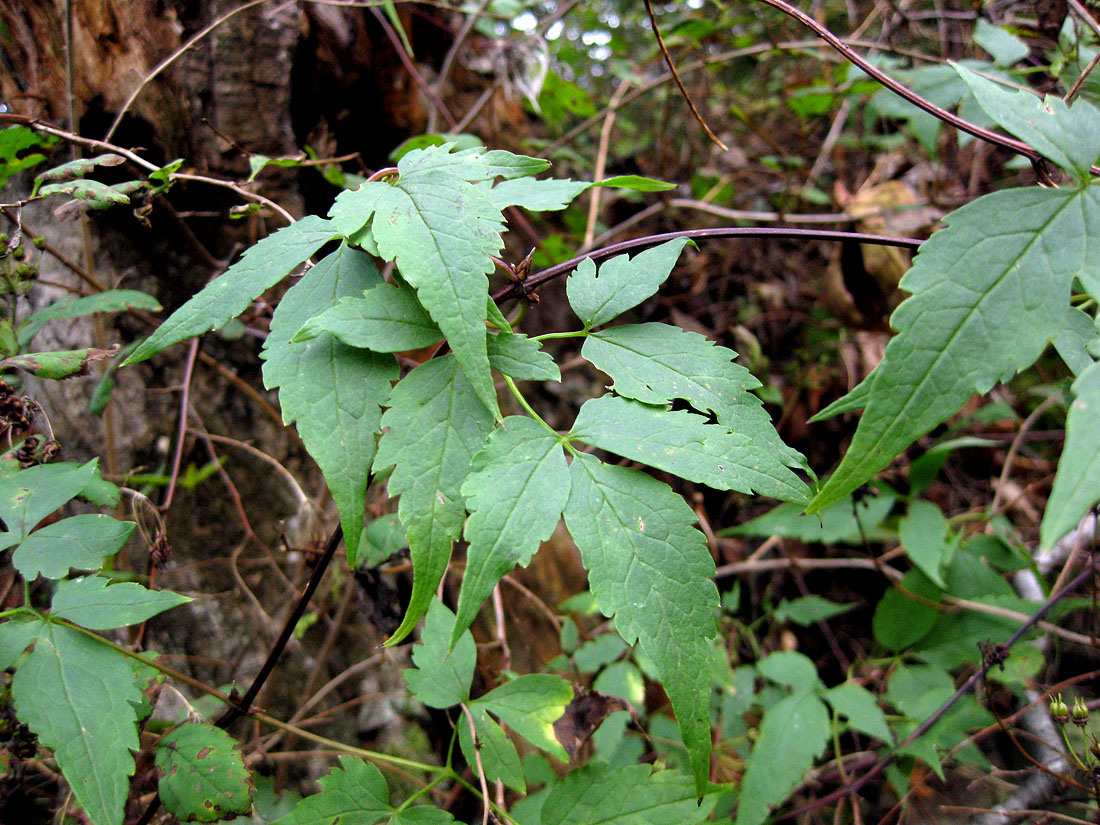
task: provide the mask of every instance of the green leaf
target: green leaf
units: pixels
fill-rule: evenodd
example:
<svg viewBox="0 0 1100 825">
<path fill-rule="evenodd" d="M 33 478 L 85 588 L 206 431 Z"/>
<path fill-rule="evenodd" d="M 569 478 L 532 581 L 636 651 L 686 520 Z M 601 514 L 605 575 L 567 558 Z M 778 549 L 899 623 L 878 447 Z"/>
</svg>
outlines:
<svg viewBox="0 0 1100 825">
<path fill-rule="evenodd" d="M 644 192 L 667 191 L 677 188 L 677 184 L 637 175 L 621 175 L 609 178 L 592 185 L 596 186 L 627 189 Z"/>
<path fill-rule="evenodd" d="M 560 372 L 551 355 L 541 350 L 541 344 L 521 334 L 502 333 L 488 335 L 488 352 L 490 364 L 494 369 L 516 380 L 561 381 Z"/>
<path fill-rule="evenodd" d="M 916 566 L 935 584 L 942 589 L 946 587 L 941 571 L 941 567 L 953 548 L 953 544 L 949 539 L 950 531 L 946 520 L 939 508 L 930 502 L 918 500 L 911 503 L 908 514 L 899 523 L 900 540 L 905 549 L 906 553 Z"/>
<path fill-rule="evenodd" d="M 171 345 L 221 326 L 247 309 L 253 300 L 280 281 L 294 268 L 307 259 L 339 233 L 332 223 L 315 216 L 308 216 L 268 236 L 246 251 L 241 259 L 200 291 L 175 312 L 127 358 L 123 366 L 143 361 Z"/>
<path fill-rule="evenodd" d="M 518 677 L 498 687 L 471 703 L 471 708 L 481 708 L 492 713 L 530 742 L 563 762 L 567 762 L 569 758 L 554 732 L 554 724 L 562 715 L 573 698 L 573 688 L 569 682 L 557 676 L 546 674 L 531 674 Z"/>
<path fill-rule="evenodd" d="M 570 465 L 571 491 L 565 511 L 565 520 L 589 572 L 590 587 L 603 614 L 614 618 L 617 630 L 629 644 L 636 640 L 656 667 L 672 703 L 690 759 L 698 793 L 703 793 L 709 773 L 710 732 L 711 650 L 708 640 L 716 634 L 714 615 L 720 601 L 712 579 L 715 567 L 702 534 L 692 526 L 697 519 L 687 504 L 666 485 L 633 468 L 604 465 L 591 455 L 579 454 Z"/>
<path fill-rule="evenodd" d="M 1051 493 L 1043 517 L 1041 527 L 1041 545 L 1048 548 L 1075 527 L 1082 517 L 1100 498 L 1100 430 L 1097 426 L 1097 416 L 1100 409 L 1100 363 L 1093 363 L 1075 380 L 1072 387 L 1075 397 L 1069 407 L 1066 428 L 1066 440 Z"/>
<path fill-rule="evenodd" d="M 44 625 L 40 620 L 25 621 L 15 618 L 10 618 L 0 625 L 0 670 L 5 670 L 13 665 L 26 649 L 38 636 Z"/>
<path fill-rule="evenodd" d="M 829 716 L 824 704 L 815 694 L 806 692 L 785 698 L 769 708 L 760 727 L 760 734 L 749 757 L 742 783 L 735 825 L 761 825 L 767 818 L 773 806 L 783 801 L 811 768 L 815 759 L 823 753 L 829 734 Z"/>
<path fill-rule="evenodd" d="M 686 400 L 701 413 L 713 412 L 720 423 L 731 430 L 748 436 L 761 448 L 771 449 L 786 466 L 801 467 L 806 463 L 802 456 L 782 443 L 758 397 L 749 391 L 762 385 L 746 368 L 732 362 L 737 353 L 714 344 L 703 336 L 664 324 L 647 323 L 607 328 L 588 337 L 582 346 L 582 355 L 613 378 L 615 393 L 649 404 L 663 404 L 678 399 Z"/>
<path fill-rule="evenodd" d="M 566 179 L 552 179 L 536 180 L 529 177 L 499 182 L 489 192 L 489 197 L 495 206 L 501 210 L 511 206 L 518 206 L 531 211 L 556 211 L 564 209 L 579 195 L 591 187 L 593 183 Z"/>
<path fill-rule="evenodd" d="M 333 306 L 306 322 L 291 340 L 295 342 L 309 340 L 327 331 L 345 344 L 378 352 L 397 352 L 420 348 L 441 340 L 443 334 L 417 301 L 412 288 L 382 283 L 363 293 L 362 297 L 342 298 Z"/>
<path fill-rule="evenodd" d="M 22 540 L 40 521 L 79 494 L 90 484 L 97 471 L 97 458 L 83 465 L 66 464 L 38 465 L 0 478 L 0 516 L 8 530 L 16 538 L 9 546 Z"/>
<path fill-rule="evenodd" d="M 27 353 L 0 360 L 0 371 L 7 369 L 19 369 L 41 378 L 58 380 L 78 375 L 87 375 L 89 363 L 113 356 L 119 351 L 117 346 L 111 349 L 88 348 L 77 350 Z"/>
<path fill-rule="evenodd" d="M 414 645 L 412 655 L 415 668 L 406 669 L 402 675 L 410 691 L 426 706 L 443 709 L 468 701 L 477 653 L 472 635 L 467 631 L 462 633 L 453 647 L 449 644 L 455 624 L 454 614 L 437 600 L 433 600 L 427 611 L 420 644 Z"/>
<path fill-rule="evenodd" d="M 874 371 L 866 407 L 849 450 L 836 471 L 806 509 L 815 512 L 846 495 L 888 464 L 908 444 L 954 414 L 973 393 L 986 393 L 993 384 L 1030 365 L 1064 326 L 1071 279 L 1076 275 L 1100 295 L 1100 280 L 1089 274 L 1100 270 L 1100 245 L 1087 243 L 1087 238 L 1100 236 L 1100 187 L 1080 189 L 1021 189 L 996 192 L 973 201 L 946 218 L 947 226 L 927 240 L 899 285 L 913 294 L 895 312 L 890 321 L 899 332 L 888 344 L 883 360 Z"/>
<path fill-rule="evenodd" d="M 388 802 L 389 794 L 386 782 L 378 768 L 361 760 L 341 755 L 338 766 L 319 781 L 321 792 L 301 800 L 291 813 L 277 820 L 273 825 L 373 825 L 392 811 Z"/>
<path fill-rule="evenodd" d="M 1028 56 L 1030 50 L 1028 45 L 1022 40 L 1004 28 L 995 26 L 983 18 L 978 18 L 973 35 L 973 40 L 994 58 L 999 65 L 1008 67 Z"/>
<path fill-rule="evenodd" d="M 127 162 L 123 156 L 112 153 L 108 153 L 90 158 L 80 158 L 63 164 L 45 171 L 36 176 L 34 180 L 43 182 L 58 181 L 81 177 L 94 170 L 96 166 L 116 166 Z"/>
<path fill-rule="evenodd" d="M 722 535 L 735 535 L 769 537 L 773 535 L 824 544 L 851 543 L 862 544 L 861 530 L 865 534 L 879 525 L 890 513 L 897 499 L 896 495 L 888 492 L 862 499 L 857 504 L 848 496 L 810 516 L 804 515 L 800 504 L 784 503 L 765 514 L 742 524 L 722 531 Z"/>
<path fill-rule="evenodd" d="M 567 281 L 567 294 L 570 305 L 584 324 L 586 329 L 604 324 L 652 296 L 667 278 L 688 240 L 682 237 L 636 254 L 633 258 L 623 255 L 612 257 L 601 264 L 598 271 L 591 258 L 585 258 Z"/>
<path fill-rule="evenodd" d="M 465 501 L 460 491 L 463 480 L 469 475 L 471 458 L 484 444 L 493 426 L 492 418 L 461 371 L 452 354 L 420 364 L 394 387 L 380 425 L 387 430 L 381 438 L 374 466 L 375 473 L 394 466 L 387 486 L 390 496 L 400 496 L 399 515 L 406 529 L 414 573 L 413 589 L 404 620 L 386 644 L 396 644 L 412 630 L 429 605 L 449 562 L 452 543 L 461 534 L 465 513 Z"/>
<path fill-rule="evenodd" d="M 861 410 L 866 406 L 868 400 L 875 375 L 873 370 L 866 378 L 850 391 L 840 398 L 831 403 L 810 418 L 810 422 L 819 422 L 846 413 Z"/>
<path fill-rule="evenodd" d="M 28 582 L 40 575 L 53 579 L 64 578 L 71 568 L 84 570 L 100 568 L 104 558 L 114 555 L 123 547 L 135 528 L 135 524 L 99 514 L 85 514 L 69 518 L 44 526 L 27 537 L 14 552 L 12 563 Z"/>
<path fill-rule="evenodd" d="M 111 629 L 136 624 L 173 607 L 191 601 L 188 597 L 166 590 L 154 591 L 132 582 L 109 584 L 109 580 L 101 576 L 88 576 L 60 582 L 51 604 L 51 617 L 64 619 L 91 629 Z"/>
<path fill-rule="evenodd" d="M 228 734 L 211 724 L 190 722 L 179 726 L 162 737 L 156 748 L 156 767 L 160 771 L 159 792 L 167 810 L 184 821 L 213 822 L 249 812 L 252 806 L 251 798 L 252 782 L 240 751 L 240 744 Z"/>
<path fill-rule="evenodd" d="M 940 612 L 935 606 L 940 600 L 941 591 L 918 570 L 912 570 L 901 579 L 897 588 L 892 587 L 887 590 L 878 604 L 872 619 L 872 630 L 875 640 L 891 650 L 900 652 L 925 636 L 937 622 Z"/>
<path fill-rule="evenodd" d="M 394 810 L 389 821 L 390 825 L 448 825 L 454 821 L 453 815 L 449 812 L 430 805 L 418 805 L 398 810 Z"/>
<path fill-rule="evenodd" d="M 129 196 L 116 191 L 113 187 L 94 180 L 77 179 L 64 182 L 48 184 L 39 188 L 37 194 L 41 197 L 47 197 L 56 194 L 65 194 L 77 201 L 87 201 L 93 209 L 101 209 L 106 208 L 113 204 L 125 204 L 130 202 Z"/>
<path fill-rule="evenodd" d="M 485 708 L 471 708 L 470 712 L 473 718 L 479 746 L 476 750 L 473 737 L 470 730 L 469 718 L 463 713 L 456 722 L 461 750 L 469 765 L 476 769 L 479 753 L 486 781 L 491 782 L 502 781 L 507 787 L 520 793 L 526 793 L 526 785 L 518 753 L 514 745 L 501 728 L 488 714 Z"/>
<path fill-rule="evenodd" d="M 366 254 L 343 246 L 323 259 L 283 296 L 271 320 L 270 331 L 262 352 L 264 384 L 268 389 L 278 387 L 284 422 L 297 422 L 298 431 L 311 455 L 319 465 L 340 512 L 349 564 L 354 570 L 364 515 L 364 498 L 378 433 L 381 429 L 381 408 L 400 372 L 393 357 L 349 347 L 326 333 L 307 342 L 293 343 L 290 339 L 305 321 L 345 295 L 361 295 L 364 289 L 381 283 L 381 276 Z"/>
<path fill-rule="evenodd" d="M 1065 325 L 1052 342 L 1059 355 L 1074 375 L 1078 376 L 1095 362 L 1088 350 L 1088 346 L 1100 339 L 1093 318 L 1076 307 L 1070 307 L 1067 313 Z"/>
<path fill-rule="evenodd" d="M 552 787 L 542 807 L 541 825 L 693 825 L 707 820 L 718 798 L 718 794 L 708 794 L 700 804 L 690 778 L 671 771 L 653 771 L 649 765 L 628 765 L 615 768 L 600 762 L 593 762 L 578 770 L 572 771 Z"/>
<path fill-rule="evenodd" d="M 825 692 L 823 696 L 836 712 L 847 719 L 852 728 L 889 744 L 893 743 L 892 735 L 884 715 L 873 694 L 862 685 L 849 681 L 834 687 Z"/>
<path fill-rule="evenodd" d="M 457 618 L 452 640 L 472 623 L 483 600 L 489 596 L 501 577 L 518 565 L 527 565 L 543 540 L 548 539 L 557 525 L 569 494 L 569 476 L 560 437 L 532 419 L 513 415 L 505 419 L 501 427 L 491 434 L 485 446 L 473 459 L 471 475 L 461 487 L 471 514 L 466 523 L 465 536 L 469 544 L 466 566 L 456 612 Z"/>
<path fill-rule="evenodd" d="M 727 410 L 733 398 L 761 385 L 745 368 L 733 363 L 738 353 L 716 345 L 702 335 L 665 324 L 646 323 L 613 327 L 592 334 L 584 342 L 581 353 L 586 359 L 614 379 L 612 389 L 619 395 L 649 404 L 662 405 L 675 399 L 687 400 L 699 412 L 720 415 Z"/>
<path fill-rule="evenodd" d="M 568 179 L 551 179 L 537 180 L 526 178 L 503 181 L 490 189 L 489 196 L 499 210 L 511 206 L 518 206 L 531 211 L 557 211 L 565 208 L 579 195 L 590 188 L 598 187 L 619 188 L 645 192 L 670 190 L 676 188 L 676 184 L 634 175 L 623 175 L 597 182 L 576 181 Z"/>
<path fill-rule="evenodd" d="M 18 340 L 21 348 L 27 346 L 41 328 L 51 320 L 79 317 L 97 312 L 116 312 L 133 308 L 157 312 L 162 310 L 161 305 L 151 296 L 137 290 L 110 290 L 98 294 L 58 301 L 31 315 L 23 321 L 18 330 Z"/>
<path fill-rule="evenodd" d="M 772 614 L 773 619 L 778 623 L 792 622 L 801 626 L 806 627 L 816 623 L 850 611 L 856 605 L 837 603 L 816 595 L 812 594 L 789 601 L 783 598 Z"/>
<path fill-rule="evenodd" d="M 475 392 L 496 419 L 500 415 L 487 357 L 485 329 L 488 275 L 496 267 L 492 258 L 502 250 L 503 217 L 473 180 L 487 180 L 500 173 L 478 149 L 450 154 L 450 145 L 413 150 L 398 161 L 399 177 L 395 183 L 377 181 L 364 183 L 358 190 L 341 193 L 331 211 L 335 226 L 345 235 L 356 233 L 369 221 L 380 257 L 395 261 L 404 279 L 416 289 L 419 301 L 442 330 Z"/>
<path fill-rule="evenodd" d="M 772 452 L 743 435 L 731 432 L 721 425 L 710 424 L 701 416 L 685 411 L 672 411 L 609 395 L 584 402 L 570 437 L 719 490 L 735 490 L 745 493 L 755 492 L 789 501 L 804 502 L 809 499 L 809 489 Z"/>
<path fill-rule="evenodd" d="M 15 673 L 12 688 L 17 717 L 36 733 L 41 743 L 54 751 L 57 761 L 76 798 L 93 825 L 120 825 L 135 763 L 129 751 L 139 749 L 135 708 L 143 699 L 136 685 L 133 672 L 124 655 L 76 630 L 50 622 L 43 627 L 33 651 Z"/>
<path fill-rule="evenodd" d="M 408 542 L 405 529 L 396 513 L 389 513 L 373 520 L 364 527 L 360 544 L 360 554 L 366 553 L 360 560 L 360 567 L 371 567 L 381 564 L 403 548 L 407 546 Z"/>
<path fill-rule="evenodd" d="M 1013 135 L 1030 144 L 1045 157 L 1083 181 L 1089 178 L 1089 169 L 1100 156 L 1100 112 L 1086 101 L 1079 99 L 1070 106 L 1057 96 L 1048 96 L 1042 100 L 1030 92 L 1019 90 L 1011 91 L 960 65 L 955 65 L 955 69 L 972 90 L 980 105 L 991 118 Z"/>
<path fill-rule="evenodd" d="M 757 663 L 757 669 L 764 677 L 776 683 L 790 687 L 796 693 L 815 690 L 822 686 L 813 661 L 803 654 L 796 651 L 778 651 L 768 655 Z"/>
<path fill-rule="evenodd" d="M 411 173 L 444 171 L 471 182 L 480 181 L 491 181 L 496 178 L 513 179 L 537 174 L 549 168 L 550 163 L 544 159 L 514 154 L 504 150 L 488 150 L 483 146 L 473 146 L 463 149 L 459 148 L 459 141 L 411 150 L 400 158 L 398 165 L 399 174 L 405 176 Z"/>
</svg>

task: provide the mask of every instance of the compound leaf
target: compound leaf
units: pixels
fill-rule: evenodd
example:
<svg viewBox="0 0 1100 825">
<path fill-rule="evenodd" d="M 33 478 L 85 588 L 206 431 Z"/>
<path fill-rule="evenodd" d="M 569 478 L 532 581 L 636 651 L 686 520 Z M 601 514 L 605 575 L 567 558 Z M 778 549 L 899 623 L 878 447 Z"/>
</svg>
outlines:
<svg viewBox="0 0 1100 825">
<path fill-rule="evenodd" d="M 452 354 L 420 364 L 394 387 L 381 423 L 386 430 L 381 439 L 375 461 L 375 472 L 394 467 L 387 485 L 390 496 L 400 496 L 399 516 L 405 527 L 414 571 L 413 589 L 404 620 L 386 644 L 396 644 L 412 630 L 429 605 L 450 559 L 452 542 L 461 534 L 465 513 L 465 501 L 460 490 L 463 480 L 469 475 L 472 456 L 483 446 L 493 426 L 493 418 L 477 397 Z"/>
<path fill-rule="evenodd" d="M 36 646 L 16 672 L 12 687 L 17 716 L 37 734 L 41 743 L 52 749 L 78 803 L 83 807 L 93 825 L 121 825 L 130 776 L 136 767 L 130 752 L 139 748 L 135 708 L 143 698 L 125 656 L 76 630 L 57 624 L 43 624 Z"/>
<path fill-rule="evenodd" d="M 488 179 L 500 173 L 482 163 L 483 155 L 449 151 L 450 145 L 412 150 L 398 161 L 399 176 L 395 182 L 372 181 L 339 196 L 331 211 L 335 225 L 345 236 L 358 232 L 369 220 L 380 257 L 395 261 L 404 279 L 416 289 L 418 299 L 445 335 L 459 363 L 481 401 L 497 419 L 500 415 L 486 352 L 485 322 L 487 317 L 488 275 L 495 268 L 493 258 L 502 248 L 503 216 L 472 180 Z"/>
<path fill-rule="evenodd" d="M 591 455 L 579 454 L 570 465 L 571 491 L 565 511 L 565 521 L 588 569 L 590 588 L 602 613 L 615 619 L 616 628 L 628 644 L 638 640 L 644 653 L 653 661 L 671 700 L 690 759 L 699 794 L 704 790 L 709 772 L 710 734 L 709 712 L 711 648 L 707 640 L 716 634 L 714 613 L 720 600 L 711 578 L 715 569 L 702 534 L 693 526 L 697 518 L 685 502 L 666 485 L 636 469 L 604 465 Z"/>
<path fill-rule="evenodd" d="M 411 692 L 422 702 L 430 707 L 445 709 L 468 700 L 477 655 L 475 643 L 469 631 L 462 632 L 453 646 L 449 644 L 455 625 L 455 615 L 437 599 L 432 601 L 427 611 L 420 644 L 414 645 L 412 655 L 415 668 L 406 669 L 402 675 Z"/>
<path fill-rule="evenodd" d="M 364 516 L 364 497 L 381 422 L 381 408 L 399 374 L 395 358 L 347 346 L 328 333 L 300 343 L 291 341 L 291 336 L 309 319 L 343 296 L 361 295 L 365 289 L 380 284 L 382 278 L 368 256 L 345 245 L 323 259 L 284 295 L 274 313 L 262 354 L 264 383 L 269 389 L 278 387 L 284 422 L 296 423 L 303 442 L 320 467 L 339 510 L 350 567 L 355 567 Z"/>
<path fill-rule="evenodd" d="M 228 734 L 211 724 L 188 722 L 163 735 L 156 748 L 156 765 L 161 775 L 158 787 L 161 798 L 168 810 L 183 821 L 213 822 L 248 813 L 251 809 L 252 782 L 240 751 L 240 744 Z"/>
<path fill-rule="evenodd" d="M 533 744 L 563 761 L 569 761 L 564 748 L 555 735 L 554 724 L 562 715 L 573 698 L 573 689 L 569 682 L 557 676 L 546 674 L 530 674 L 520 676 L 505 683 L 477 699 L 471 706 L 488 710 Z"/>
<path fill-rule="evenodd" d="M 584 324 L 586 329 L 606 323 L 627 310 L 636 306 L 654 294 L 670 273 L 688 239 L 681 238 L 673 240 L 636 254 L 633 258 L 623 255 L 612 257 L 601 264 L 598 270 L 591 258 L 585 258 L 567 281 L 567 294 L 570 305 Z"/>
<path fill-rule="evenodd" d="M 14 552 L 12 562 L 27 581 L 32 581 L 39 575 L 56 580 L 67 575 L 70 569 L 92 569 L 100 567 L 104 558 L 114 555 L 127 542 L 136 525 L 132 522 L 121 521 L 103 514 L 82 514 L 44 526 L 27 537 Z"/>
<path fill-rule="evenodd" d="M 111 583 L 103 576 L 88 576 L 60 582 L 51 604 L 51 615 L 93 629 L 111 629 L 139 623 L 168 609 L 190 601 L 190 598 L 170 591 L 153 591 L 133 582 Z"/>
<path fill-rule="evenodd" d="M 488 342 L 489 361 L 492 367 L 505 375 L 518 380 L 561 381 L 560 372 L 551 355 L 543 351 L 539 342 L 521 334 L 502 333 L 489 335 Z"/>
<path fill-rule="evenodd" d="M 466 524 L 465 536 L 469 544 L 466 566 L 458 602 L 454 638 L 471 624 L 483 600 L 488 597 L 501 577 L 516 566 L 528 564 L 542 541 L 550 537 L 560 518 L 568 496 L 569 474 L 559 437 L 532 419 L 513 415 L 491 434 L 485 446 L 472 460 L 472 473 L 461 488 L 471 514 Z"/>
<path fill-rule="evenodd" d="M 1100 282 L 1089 273 L 1100 270 L 1100 244 L 1089 244 L 1087 238 L 1100 236 L 1100 189 L 1094 186 L 1081 189 L 1021 189 L 996 192 L 973 201 L 945 218 L 947 226 L 927 240 L 899 285 L 913 294 L 895 312 L 890 321 L 899 332 L 888 344 L 883 360 L 871 375 L 864 412 L 844 460 L 807 508 L 812 513 L 840 499 L 878 472 L 912 441 L 955 413 L 973 393 L 985 393 L 997 382 L 1030 365 L 1064 326 L 1071 280 L 1077 274 L 1090 290 L 1100 293 Z"/>
<path fill-rule="evenodd" d="M 240 260 L 211 282 L 175 312 L 127 358 L 123 365 L 140 363 L 169 346 L 223 325 L 247 309 L 253 300 L 280 281 L 295 267 L 307 259 L 338 234 L 332 223 L 316 216 L 308 216 L 262 239 L 246 251 Z"/>
<path fill-rule="evenodd" d="M 813 693 L 805 692 L 784 698 L 767 710 L 760 728 L 760 735 L 748 760 L 742 786 L 735 825 L 760 825 L 767 819 L 771 806 L 781 802 L 812 767 L 814 761 L 824 750 L 829 734 L 829 715 L 824 703 Z"/>
<path fill-rule="evenodd" d="M 372 825 L 391 813 L 388 788 L 385 780 L 378 768 L 361 760 L 341 755 L 338 766 L 319 781 L 321 792 L 302 799 L 291 813 L 278 819 L 273 825 Z"/>
<path fill-rule="evenodd" d="M 552 787 L 542 807 L 541 825 L 693 825 L 707 820 L 718 798 L 718 794 L 707 794 L 699 804 L 691 778 L 669 771 L 653 771 L 649 765 L 630 765 L 612 767 L 605 763 L 593 762 L 580 769 L 571 772 Z"/>
<path fill-rule="evenodd" d="M 399 352 L 423 347 L 438 341 L 443 337 L 440 330 L 420 305 L 413 290 L 408 287 L 381 283 L 359 297 L 343 298 L 333 306 L 306 322 L 291 340 L 295 342 L 313 339 L 326 330 L 347 345 L 382 352 Z"/>
<path fill-rule="evenodd" d="M 1070 405 L 1067 420 L 1065 445 L 1041 524 L 1041 542 L 1043 547 L 1048 548 L 1075 527 L 1085 512 L 1100 499 L 1100 428 L 1096 427 L 1097 414 L 1100 409 L 1100 363 L 1093 363 L 1071 385 L 1075 396 Z"/>
<path fill-rule="evenodd" d="M 730 432 L 726 427 L 709 423 L 701 416 L 685 411 L 672 411 L 609 395 L 584 402 L 570 437 L 716 489 L 765 494 L 789 501 L 806 502 L 810 491 L 772 451 L 741 434 Z"/>
</svg>

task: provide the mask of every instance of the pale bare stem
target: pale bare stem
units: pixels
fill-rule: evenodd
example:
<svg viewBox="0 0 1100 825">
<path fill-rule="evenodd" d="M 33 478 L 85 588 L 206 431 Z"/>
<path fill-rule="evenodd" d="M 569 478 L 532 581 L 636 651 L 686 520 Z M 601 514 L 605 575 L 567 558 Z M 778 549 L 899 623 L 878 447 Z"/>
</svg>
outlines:
<svg viewBox="0 0 1100 825">
<path fill-rule="evenodd" d="M 190 403 L 190 389 L 195 362 L 199 351 L 200 339 L 196 337 L 190 341 L 181 387 L 181 395 L 175 448 L 170 472 L 169 483 L 164 500 L 160 507 L 161 511 L 166 512 L 171 508 L 180 471 L 187 427 L 187 420 Z"/>
<path fill-rule="evenodd" d="M 511 652 L 507 642 L 507 628 L 499 581 L 494 587 L 492 593 L 492 600 L 494 611 L 496 637 L 501 649 L 502 661 L 502 668 L 508 670 L 511 666 Z"/>
<path fill-rule="evenodd" d="M 470 730 L 476 766 L 483 796 L 483 812 L 482 825 L 489 825 L 491 799 L 481 757 L 481 744 L 476 729 L 474 719 L 471 712 L 465 702 L 459 705 L 467 718 Z"/>
<path fill-rule="evenodd" d="M 1007 453 L 989 510 L 994 513 L 998 510 L 1008 478 L 1009 474 L 1025 435 L 1044 412 L 1060 400 L 1057 396 L 1050 396 L 1037 406 L 1035 410 L 1027 417 L 1020 427 Z"/>
<path fill-rule="evenodd" d="M 486 88 L 462 118 L 452 127 L 454 132 L 461 132 L 468 127 L 470 123 L 474 120 L 491 98 L 499 85 L 499 79 L 494 79 L 492 83 Z"/>
<path fill-rule="evenodd" d="M 462 25 L 443 60 L 438 77 L 434 86 L 436 95 L 441 98 L 445 91 L 453 63 L 460 49 L 465 42 L 477 21 L 484 13 L 492 0 L 480 0 L 478 7 L 467 14 Z M 435 132 L 440 111 L 433 107 L 429 113 L 425 131 L 429 133 Z"/>
<path fill-rule="evenodd" d="M 630 86 L 629 80 L 622 80 L 618 86 L 612 96 L 609 103 L 609 112 L 602 125 L 594 172 L 594 180 L 599 181 L 604 177 L 611 136 L 617 109 Z M 591 246 L 595 232 L 595 227 L 599 211 L 602 187 L 593 187 L 590 191 L 590 201 L 584 238 L 582 246 L 587 247 Z"/>
<path fill-rule="evenodd" d="M 206 438 L 218 443 L 223 443 L 244 451 L 271 466 L 285 482 L 294 499 L 295 504 L 299 509 L 312 508 L 311 500 L 302 489 L 297 480 L 280 462 L 266 453 L 247 443 L 223 435 L 205 434 Z"/>
</svg>

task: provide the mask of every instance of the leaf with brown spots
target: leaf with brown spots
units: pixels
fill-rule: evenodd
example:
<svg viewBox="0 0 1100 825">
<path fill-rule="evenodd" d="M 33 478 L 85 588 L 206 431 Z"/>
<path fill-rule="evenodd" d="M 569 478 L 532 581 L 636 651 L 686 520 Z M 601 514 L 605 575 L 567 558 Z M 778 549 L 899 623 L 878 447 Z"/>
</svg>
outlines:
<svg viewBox="0 0 1100 825">
<path fill-rule="evenodd" d="M 248 813 L 251 809 L 253 784 L 240 752 L 239 743 L 223 731 L 207 723 L 185 723 L 163 737 L 157 747 L 156 764 L 161 774 L 159 792 L 167 809 L 184 821 L 212 822 Z"/>
</svg>

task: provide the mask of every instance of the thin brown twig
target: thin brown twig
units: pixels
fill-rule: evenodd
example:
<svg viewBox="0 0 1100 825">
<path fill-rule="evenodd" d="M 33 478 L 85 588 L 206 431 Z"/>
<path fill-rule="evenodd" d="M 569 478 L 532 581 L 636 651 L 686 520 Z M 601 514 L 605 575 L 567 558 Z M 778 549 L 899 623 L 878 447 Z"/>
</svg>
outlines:
<svg viewBox="0 0 1100 825">
<path fill-rule="evenodd" d="M 474 753 L 475 761 L 483 796 L 483 812 L 482 825 L 488 825 L 490 814 L 490 796 L 481 757 L 481 744 L 476 729 L 474 718 L 466 703 L 461 703 L 460 706 L 468 721 Z"/>
<path fill-rule="evenodd" d="M 110 141 L 125 115 L 136 99 L 148 84 L 193 46 L 233 16 L 241 12 L 265 2 L 265 0 L 249 0 L 243 4 L 221 15 L 197 33 L 162 61 L 149 72 L 127 98 L 104 137 L 104 141 Z"/>
<path fill-rule="evenodd" d="M 651 0 L 644 0 L 647 13 L 659 48 L 672 76 L 680 90 L 694 117 L 711 140 L 724 151 L 728 151 L 728 146 L 715 135 L 698 110 L 690 94 L 687 90 L 661 35 L 653 8 Z"/>
</svg>

